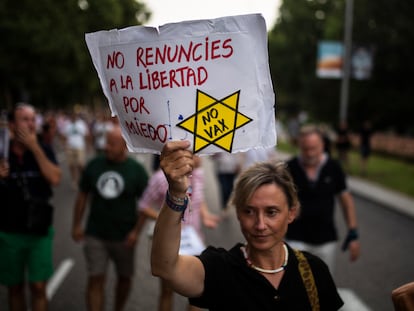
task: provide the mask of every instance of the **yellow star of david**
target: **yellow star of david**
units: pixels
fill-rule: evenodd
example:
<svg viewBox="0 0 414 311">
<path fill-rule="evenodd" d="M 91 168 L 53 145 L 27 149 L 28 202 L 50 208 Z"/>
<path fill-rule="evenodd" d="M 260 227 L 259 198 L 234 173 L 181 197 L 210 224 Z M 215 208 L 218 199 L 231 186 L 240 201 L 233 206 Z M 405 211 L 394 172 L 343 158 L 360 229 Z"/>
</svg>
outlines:
<svg viewBox="0 0 414 311">
<path fill-rule="evenodd" d="M 239 112 L 238 109 L 240 90 L 220 100 L 218 100 L 211 96 L 197 89 L 196 113 L 176 125 L 194 134 L 194 151 L 195 153 L 212 144 L 226 151 L 231 153 L 233 144 L 235 130 L 243 126 L 252 121 L 252 119 Z"/>
</svg>

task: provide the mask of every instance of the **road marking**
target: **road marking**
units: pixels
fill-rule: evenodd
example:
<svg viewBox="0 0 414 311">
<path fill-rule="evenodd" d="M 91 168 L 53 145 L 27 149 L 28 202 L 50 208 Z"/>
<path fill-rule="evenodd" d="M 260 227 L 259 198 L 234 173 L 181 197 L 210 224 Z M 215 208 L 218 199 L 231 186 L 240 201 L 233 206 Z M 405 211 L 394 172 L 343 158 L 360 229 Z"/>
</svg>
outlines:
<svg viewBox="0 0 414 311">
<path fill-rule="evenodd" d="M 344 306 L 339 310 L 341 311 L 371 311 L 371 310 L 355 293 L 351 290 L 347 288 L 338 288 L 338 291 L 341 297 L 344 302 Z"/>
<path fill-rule="evenodd" d="M 69 258 L 64 260 L 59 266 L 51 278 L 48 282 L 46 291 L 48 300 L 51 300 L 56 291 L 74 265 L 74 260 Z M 344 302 L 344 306 L 339 311 L 372 311 L 351 289 L 345 288 L 338 288 L 338 291 L 341 297 Z"/>
<path fill-rule="evenodd" d="M 70 259 L 65 259 L 59 266 L 51 278 L 48 282 L 46 290 L 46 292 L 48 300 L 52 300 L 51 299 L 62 282 L 74 265 L 74 260 L 69 258 Z"/>
</svg>

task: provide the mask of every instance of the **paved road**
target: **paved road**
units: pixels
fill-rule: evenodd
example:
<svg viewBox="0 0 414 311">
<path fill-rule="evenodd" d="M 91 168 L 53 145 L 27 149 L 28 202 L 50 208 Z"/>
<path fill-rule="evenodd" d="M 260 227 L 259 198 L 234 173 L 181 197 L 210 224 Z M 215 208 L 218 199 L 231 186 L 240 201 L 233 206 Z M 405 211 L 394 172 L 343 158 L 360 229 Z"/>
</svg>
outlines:
<svg viewBox="0 0 414 311">
<path fill-rule="evenodd" d="M 356 197 L 356 202 L 362 250 L 362 257 L 355 263 L 349 263 L 347 256 L 343 254 L 338 255 L 336 277 L 337 285 L 342 288 L 350 288 L 374 311 L 384 311 L 393 310 L 390 294 L 393 289 L 405 283 L 413 281 L 414 277 L 414 251 L 413 247 L 414 225 L 413 219 L 397 212 L 366 200 L 360 197 Z M 338 210 L 338 221 L 340 215 Z"/>
<path fill-rule="evenodd" d="M 392 310 L 390 295 L 392 289 L 402 284 L 413 280 L 414 272 L 414 253 L 413 249 L 414 223 L 412 219 L 357 196 L 356 201 L 359 220 L 363 253 L 362 257 L 357 263 L 349 264 L 346 254 L 339 253 L 335 277 L 337 284 L 341 289 L 341 294 L 349 302 L 344 310 L 362 311 L 367 310 L 383 311 Z M 56 208 L 55 219 L 56 235 L 54 249 L 55 255 L 54 260 L 58 277 L 53 279 L 53 286 L 49 287 L 51 296 L 51 311 L 86 310 L 84 304 L 84 298 L 86 275 L 81 245 L 74 243 L 70 237 L 70 230 L 72 215 L 72 209 L 75 193 L 69 186 L 67 171 L 65 170 L 64 180 L 56 190 L 54 200 Z M 140 310 L 156 310 L 158 290 L 158 280 L 152 277 L 149 268 L 149 258 L 150 242 L 144 233 L 142 234 L 137 249 L 137 272 L 134 278 L 134 289 L 127 306 L 127 311 Z M 227 248 L 239 241 L 243 240 L 233 213 L 215 230 L 206 232 L 207 242 Z M 213 211 L 219 212 L 219 201 L 218 190 L 212 167 L 212 162 L 207 159 L 205 163 L 208 182 L 206 191 L 208 204 Z M 107 311 L 112 304 L 114 280 L 113 273 L 110 273 L 107 291 Z M 186 300 L 176 295 L 175 304 L 175 310 L 185 310 Z M 0 310 L 5 310 L 6 293 L 4 288 L 0 287 Z M 338 209 L 337 217 L 341 232 L 344 232 L 342 219 Z"/>
</svg>

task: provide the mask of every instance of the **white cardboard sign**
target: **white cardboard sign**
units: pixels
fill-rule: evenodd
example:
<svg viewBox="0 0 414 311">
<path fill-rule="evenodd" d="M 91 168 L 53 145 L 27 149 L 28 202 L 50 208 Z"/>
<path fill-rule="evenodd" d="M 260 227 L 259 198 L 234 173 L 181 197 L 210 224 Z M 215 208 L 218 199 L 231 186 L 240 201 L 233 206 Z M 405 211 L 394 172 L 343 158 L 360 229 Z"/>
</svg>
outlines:
<svg viewBox="0 0 414 311">
<path fill-rule="evenodd" d="M 268 61 L 266 24 L 260 13 L 205 20 L 188 21 L 163 25 L 158 28 L 138 26 L 118 30 L 102 31 L 86 34 L 86 41 L 104 93 L 108 99 L 112 114 L 118 116 L 129 151 L 159 153 L 167 140 L 180 140 L 185 139 L 191 141 L 193 153 L 210 154 L 223 151 L 233 153 L 250 149 L 270 147 L 276 145 L 275 114 L 275 101 Z"/>
</svg>

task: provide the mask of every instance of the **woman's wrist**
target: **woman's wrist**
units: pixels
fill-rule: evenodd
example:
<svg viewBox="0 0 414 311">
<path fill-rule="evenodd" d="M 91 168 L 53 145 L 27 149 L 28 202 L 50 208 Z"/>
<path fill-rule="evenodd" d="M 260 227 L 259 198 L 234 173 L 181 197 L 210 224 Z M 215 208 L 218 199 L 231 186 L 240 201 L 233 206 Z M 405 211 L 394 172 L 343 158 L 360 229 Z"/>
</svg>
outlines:
<svg viewBox="0 0 414 311">
<path fill-rule="evenodd" d="M 184 196 L 175 196 L 171 195 L 169 191 L 166 192 L 165 204 L 171 209 L 176 212 L 180 212 L 182 215 L 182 219 L 187 206 L 188 208 L 189 199 L 188 197 L 185 193 Z"/>
<path fill-rule="evenodd" d="M 168 190 L 167 191 L 167 196 L 173 201 L 177 203 L 183 203 L 186 197 L 187 197 L 187 193 L 185 192 L 179 192 L 171 191 L 170 189 Z"/>
</svg>

